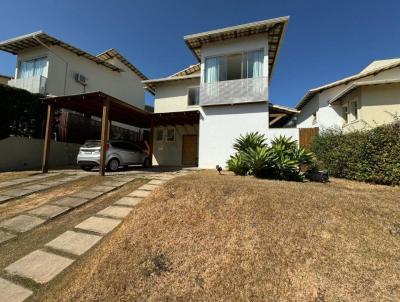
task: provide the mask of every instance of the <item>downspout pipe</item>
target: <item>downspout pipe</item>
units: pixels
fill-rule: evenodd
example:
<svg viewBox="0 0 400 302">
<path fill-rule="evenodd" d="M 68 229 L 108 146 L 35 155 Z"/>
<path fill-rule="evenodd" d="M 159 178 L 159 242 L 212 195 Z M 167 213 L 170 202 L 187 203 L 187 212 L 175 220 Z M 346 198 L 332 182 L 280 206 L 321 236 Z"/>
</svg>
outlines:
<svg viewBox="0 0 400 302">
<path fill-rule="evenodd" d="M 64 84 L 63 95 L 66 95 L 66 91 L 67 75 L 69 67 L 69 63 L 65 60 L 59 55 L 56 53 L 49 47 L 37 37 L 36 33 L 34 36 L 33 34 L 33 39 L 34 39 L 40 44 L 51 52 L 56 56 L 62 61 L 65 63 L 65 67 Z"/>
</svg>

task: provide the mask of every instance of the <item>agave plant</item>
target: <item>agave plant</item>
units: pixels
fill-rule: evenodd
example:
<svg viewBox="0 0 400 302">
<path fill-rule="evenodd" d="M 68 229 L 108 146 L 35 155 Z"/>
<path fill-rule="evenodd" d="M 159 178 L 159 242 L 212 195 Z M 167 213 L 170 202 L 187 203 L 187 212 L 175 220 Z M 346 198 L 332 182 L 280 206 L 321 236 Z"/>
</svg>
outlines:
<svg viewBox="0 0 400 302">
<path fill-rule="evenodd" d="M 239 175 L 243 176 L 247 175 L 248 171 L 249 171 L 249 167 L 246 161 L 244 160 L 243 155 L 241 152 L 237 152 L 236 154 L 230 156 L 230 158 L 227 162 L 228 169 L 233 172 L 234 172 L 235 175 Z"/>
<path fill-rule="evenodd" d="M 271 149 L 266 146 L 262 146 L 255 149 L 248 149 L 243 155 L 244 160 L 247 164 L 249 168 L 249 174 L 258 177 L 266 177 L 266 174 L 268 174 L 268 171 L 275 159 L 275 154 L 271 150 Z"/>
<path fill-rule="evenodd" d="M 265 146 L 266 139 L 264 135 L 259 133 L 260 132 L 255 132 L 251 133 L 247 133 L 246 135 L 240 135 L 236 140 L 236 141 L 233 146 L 234 149 L 239 152 L 245 152 L 250 149 L 251 149 L 255 150 L 257 147 L 261 147 Z"/>
</svg>

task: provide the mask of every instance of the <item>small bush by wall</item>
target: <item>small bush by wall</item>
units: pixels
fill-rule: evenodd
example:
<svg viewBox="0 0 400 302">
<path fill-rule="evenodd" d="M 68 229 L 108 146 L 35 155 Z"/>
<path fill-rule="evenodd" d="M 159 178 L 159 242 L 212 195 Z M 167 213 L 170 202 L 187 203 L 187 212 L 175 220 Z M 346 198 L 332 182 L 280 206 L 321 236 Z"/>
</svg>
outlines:
<svg viewBox="0 0 400 302">
<path fill-rule="evenodd" d="M 0 84 L 0 110 L 1 114 L 0 125 L 0 139 L 8 137 L 11 135 L 40 138 L 42 134 L 43 121 L 45 120 L 46 112 L 45 108 L 40 99 L 41 95 L 36 94 L 32 94 L 26 90 L 16 88 Z"/>
<path fill-rule="evenodd" d="M 311 151 L 313 151 L 324 167 L 333 176 L 343 178 L 380 184 L 393 185 L 400 185 L 400 123 L 397 122 L 392 124 L 377 127 L 370 130 L 360 131 L 356 131 L 344 134 L 336 130 L 329 130 L 325 131 L 318 136 L 314 138 L 311 144 Z"/>
</svg>

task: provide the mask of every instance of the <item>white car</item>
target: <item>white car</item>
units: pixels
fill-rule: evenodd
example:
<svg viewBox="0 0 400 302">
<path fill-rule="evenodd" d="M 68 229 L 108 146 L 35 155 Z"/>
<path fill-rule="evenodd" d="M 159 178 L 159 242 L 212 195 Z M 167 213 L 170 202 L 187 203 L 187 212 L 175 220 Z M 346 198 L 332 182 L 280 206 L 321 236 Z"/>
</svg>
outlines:
<svg viewBox="0 0 400 302">
<path fill-rule="evenodd" d="M 148 156 L 145 151 L 135 144 L 127 141 L 119 140 L 110 140 L 106 146 L 106 165 L 108 170 L 113 171 L 117 171 L 119 167 L 123 166 L 125 167 L 131 165 L 143 165 L 144 167 L 148 167 L 150 163 Z M 77 158 L 77 163 L 84 171 L 89 171 L 100 164 L 100 150 L 101 140 L 87 140 L 80 148 Z"/>
</svg>

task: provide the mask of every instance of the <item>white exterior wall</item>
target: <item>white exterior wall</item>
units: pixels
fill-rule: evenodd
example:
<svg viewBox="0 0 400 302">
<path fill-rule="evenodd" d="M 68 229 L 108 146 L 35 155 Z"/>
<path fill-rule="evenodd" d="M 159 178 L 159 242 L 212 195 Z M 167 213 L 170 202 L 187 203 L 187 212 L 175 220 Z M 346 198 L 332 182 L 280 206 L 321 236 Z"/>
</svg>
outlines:
<svg viewBox="0 0 400 302">
<path fill-rule="evenodd" d="M 297 117 L 297 127 L 302 128 L 319 127 L 322 131 L 331 128 L 342 129 L 344 121 L 342 117 L 342 105 L 338 104 L 332 105 L 328 102 L 335 96 L 349 87 L 351 84 L 356 83 L 375 80 L 396 79 L 400 79 L 400 68 L 395 68 L 377 74 L 376 76 L 371 75 L 354 81 L 327 89 L 315 95 L 301 110 Z M 313 125 L 312 122 L 312 114 L 317 111 L 317 123 Z"/>
<path fill-rule="evenodd" d="M 257 104 L 234 105 L 207 107 L 201 108 L 201 113 L 199 135 L 199 168 L 215 168 L 216 165 L 226 167 L 226 162 L 235 151 L 232 146 L 236 138 L 243 134 L 257 131 L 268 136 L 268 103 L 259 103 Z"/>
<path fill-rule="evenodd" d="M 187 79 L 189 80 L 166 82 L 157 84 L 156 89 L 156 93 L 154 103 L 154 112 L 156 113 L 175 112 L 195 110 L 199 110 L 199 106 L 188 106 L 188 91 L 189 87 L 199 86 L 201 80 L 197 79 Z"/>
<path fill-rule="evenodd" d="M 47 83 L 46 93 L 59 96 L 64 95 L 77 94 L 86 92 L 101 91 L 137 107 L 144 109 L 144 91 L 143 86 L 139 77 L 125 65 L 115 58 L 108 62 L 124 70 L 123 72 L 112 71 L 111 69 L 80 56 L 58 46 L 50 46 L 51 51 L 43 47 L 38 47 L 26 50 L 18 54 L 18 60 L 27 60 L 47 56 L 48 60 Z M 80 73 L 88 78 L 88 83 L 85 87 L 74 80 L 75 73 Z M 66 70 L 66 61 L 69 64 Z"/>
<path fill-rule="evenodd" d="M 267 138 L 267 142 L 270 142 L 271 140 L 280 136 L 284 136 L 288 138 L 290 138 L 298 143 L 299 143 L 299 129 L 295 128 L 269 128 L 268 131 Z"/>
</svg>

